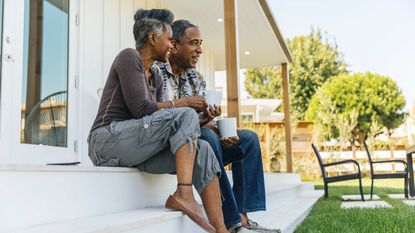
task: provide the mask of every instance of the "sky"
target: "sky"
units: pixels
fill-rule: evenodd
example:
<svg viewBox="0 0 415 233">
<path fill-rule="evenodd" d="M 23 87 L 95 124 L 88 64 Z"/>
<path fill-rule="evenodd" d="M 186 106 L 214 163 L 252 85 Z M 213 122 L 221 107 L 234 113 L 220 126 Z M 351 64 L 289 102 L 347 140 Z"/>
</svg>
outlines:
<svg viewBox="0 0 415 233">
<path fill-rule="evenodd" d="M 284 37 L 289 38 L 310 33 L 311 27 L 321 28 L 330 38 L 334 37 L 340 50 L 344 55 L 345 60 L 352 72 L 364 72 L 369 71 L 390 77 L 395 80 L 402 90 L 407 102 L 407 106 L 414 106 L 415 96 L 415 0 L 298 0 L 268 0 L 277 22 Z"/>
<path fill-rule="evenodd" d="M 44 10 L 43 40 L 42 53 L 42 71 L 41 94 L 41 99 L 55 92 L 67 90 L 67 57 L 68 49 L 67 45 L 68 39 L 68 17 L 67 13 L 62 11 L 51 4 L 47 1 L 45 1 Z M 27 84 L 28 62 L 29 30 L 29 24 L 30 4 L 29 0 L 25 0 L 25 5 L 24 46 L 23 83 L 22 100 L 24 104 L 26 101 L 26 93 Z"/>
</svg>

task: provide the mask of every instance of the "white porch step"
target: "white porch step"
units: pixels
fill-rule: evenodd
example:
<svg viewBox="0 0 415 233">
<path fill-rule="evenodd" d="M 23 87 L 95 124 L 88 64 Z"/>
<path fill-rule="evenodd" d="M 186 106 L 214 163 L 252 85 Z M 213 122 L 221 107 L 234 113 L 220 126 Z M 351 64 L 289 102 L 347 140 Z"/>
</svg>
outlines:
<svg viewBox="0 0 415 233">
<path fill-rule="evenodd" d="M 192 233 L 205 232 L 195 224 L 187 217 L 178 212 L 169 211 L 159 206 L 159 208 L 146 208 L 118 213 L 72 220 L 42 225 L 4 232 L 5 233 L 71 233 L 75 232 L 80 233 L 155 233 L 190 232 Z M 271 227 L 281 228 L 283 233 L 289 233 L 293 232 L 295 228 L 307 215 L 318 198 L 322 195 L 321 191 L 308 190 L 309 185 L 292 185 L 292 187 L 286 187 L 280 190 L 292 195 L 281 195 L 279 191 L 274 191 L 268 194 L 268 211 L 256 213 L 251 215 L 254 219 L 264 225 Z"/>
<path fill-rule="evenodd" d="M 146 208 L 118 213 L 92 217 L 83 218 L 31 227 L 7 231 L 3 233 L 145 233 L 161 233 L 184 232 L 205 232 L 180 212 L 168 211 L 161 207 L 159 208 Z"/>
<path fill-rule="evenodd" d="M 308 183 L 300 186 L 294 187 L 288 190 L 284 190 L 285 193 L 275 192 L 267 194 L 267 211 L 255 213 L 251 215 L 253 219 L 257 220 L 263 225 L 271 227 L 280 228 L 283 233 L 292 233 L 299 224 L 303 221 L 319 198 L 323 196 L 324 193 L 320 190 L 309 189 L 310 185 Z"/>
<path fill-rule="evenodd" d="M 267 212 L 258 212 L 250 214 L 254 220 L 265 226 L 282 229 L 282 233 L 292 233 L 295 229 L 307 216 L 312 209 L 317 200 L 325 194 L 322 190 L 314 190 L 314 182 L 301 182 L 300 175 L 291 173 L 269 173 L 265 175 L 266 192 L 267 204 Z"/>
<path fill-rule="evenodd" d="M 12 166 L 0 165 L 0 230 L 12 229 L 73 219 L 121 212 L 155 206 L 163 205 L 168 195 L 175 190 L 176 178 L 172 175 L 155 175 L 140 173 L 137 169 L 125 168 L 58 166 L 30 166 L 16 165 Z"/>
<path fill-rule="evenodd" d="M 175 188 L 175 176 L 167 175 L 151 175 L 138 172 L 134 169 L 122 168 L 66 167 L 0 167 L 0 177 L 1 182 L 0 203 L 0 232 L 15 233 L 67 233 L 71 232 L 84 233 L 102 233 L 115 232 L 119 233 L 152 232 L 204 232 L 187 217 L 178 212 L 167 211 L 162 207 L 166 198 Z M 315 191 L 312 183 L 301 183 L 298 174 L 265 174 L 268 211 L 252 215 L 255 220 L 265 225 L 278 227 L 284 229 L 284 233 L 291 232 L 300 221 L 307 215 L 315 201 L 323 194 L 319 191 Z"/>
</svg>

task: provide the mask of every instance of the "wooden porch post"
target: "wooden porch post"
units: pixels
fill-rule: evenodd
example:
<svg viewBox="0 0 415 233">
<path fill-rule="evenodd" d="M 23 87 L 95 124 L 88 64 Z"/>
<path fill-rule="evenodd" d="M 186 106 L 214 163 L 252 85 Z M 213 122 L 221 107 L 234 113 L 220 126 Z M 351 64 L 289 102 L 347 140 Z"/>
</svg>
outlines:
<svg viewBox="0 0 415 233">
<path fill-rule="evenodd" d="M 269 123 L 264 124 L 266 125 L 265 138 L 266 152 L 265 156 L 266 156 L 265 160 L 263 161 L 264 165 L 263 164 L 265 173 L 266 172 L 270 172 L 271 171 L 270 167 L 271 161 L 270 157 L 271 135 L 271 127 Z"/>
<path fill-rule="evenodd" d="M 240 127 L 239 85 L 239 40 L 238 23 L 237 4 L 237 0 L 224 0 L 224 15 L 225 45 L 226 66 L 227 86 L 227 112 L 228 116 L 232 117 L 236 117 L 238 127 Z"/>
<path fill-rule="evenodd" d="M 282 63 L 282 68 L 283 90 L 284 112 L 285 131 L 286 147 L 287 173 L 292 173 L 293 171 L 292 154 L 292 144 L 291 123 L 290 107 L 289 90 L 289 76 L 287 63 Z"/>
<path fill-rule="evenodd" d="M 43 21 L 44 1 L 30 1 L 29 29 L 28 64 L 28 68 L 27 72 L 28 76 L 22 78 L 27 79 L 27 85 L 26 90 L 21 91 L 26 91 L 25 108 L 25 129 L 27 125 L 26 120 L 31 111 L 38 102 L 40 101 L 41 97 L 42 59 L 42 51 L 43 29 Z M 27 137 L 24 137 L 24 143 L 31 143 L 31 139 Z M 34 123 L 37 125 L 40 123 L 36 122 Z"/>
<path fill-rule="evenodd" d="M 30 112 L 35 105 L 40 101 L 41 88 L 42 50 L 43 24 L 43 13 L 44 5 L 43 1 L 30 1 L 30 24 L 29 33 L 28 72 L 28 77 L 22 77 L 27 79 L 27 90 L 22 90 L 26 92 L 26 117 Z"/>
</svg>

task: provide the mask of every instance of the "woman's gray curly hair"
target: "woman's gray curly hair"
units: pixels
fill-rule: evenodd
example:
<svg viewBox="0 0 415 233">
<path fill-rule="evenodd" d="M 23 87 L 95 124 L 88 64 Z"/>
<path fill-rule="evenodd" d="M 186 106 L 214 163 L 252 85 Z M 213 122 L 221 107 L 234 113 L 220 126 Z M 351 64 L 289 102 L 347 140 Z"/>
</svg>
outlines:
<svg viewBox="0 0 415 233">
<path fill-rule="evenodd" d="M 139 48 L 143 47 L 147 42 L 149 33 L 154 33 L 159 37 L 166 29 L 168 24 L 169 26 L 173 22 L 174 18 L 174 14 L 170 10 L 164 9 L 150 9 L 152 10 L 138 9 L 134 16 L 135 22 L 133 29 L 134 36 L 136 43 L 136 47 Z"/>
</svg>

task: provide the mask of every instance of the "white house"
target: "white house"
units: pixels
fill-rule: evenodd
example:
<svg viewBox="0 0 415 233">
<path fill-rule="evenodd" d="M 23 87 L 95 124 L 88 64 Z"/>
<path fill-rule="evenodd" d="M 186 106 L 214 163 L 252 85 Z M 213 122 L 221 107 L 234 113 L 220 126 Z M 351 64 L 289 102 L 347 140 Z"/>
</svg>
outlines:
<svg viewBox="0 0 415 233">
<path fill-rule="evenodd" d="M 237 69 L 259 66 L 282 65 L 287 75 L 287 64 L 293 60 L 265 0 L 32 0 L 0 0 L 1 63 L 0 90 L 0 232 L 74 233 L 99 232 L 202 232 L 196 225 L 180 213 L 166 211 L 162 206 L 169 193 L 175 188 L 175 176 L 142 174 L 131 168 L 115 168 L 93 167 L 87 154 L 87 137 L 98 106 L 97 90 L 103 86 L 110 66 L 115 56 L 121 49 L 134 46 L 132 31 L 134 13 L 137 8 L 168 8 L 174 12 L 177 19 L 182 18 L 190 19 L 200 26 L 204 39 L 204 52 L 198 69 L 210 80 L 209 85 L 213 86 L 213 75 L 216 70 L 227 70 L 229 83 L 238 82 Z M 306 215 L 321 193 L 314 190 L 313 184 L 301 183 L 298 174 L 267 174 L 266 179 L 269 211 L 253 216 L 265 224 L 281 227 L 286 232 L 291 232 Z M 237 85 L 228 90 L 228 106 L 230 114 L 239 114 Z"/>
<path fill-rule="evenodd" d="M 284 117 L 283 113 L 274 110 L 282 103 L 282 99 L 241 99 L 241 120 L 244 122 L 278 122 L 283 121 Z M 227 112 L 227 102 L 222 100 L 222 111 Z"/>
</svg>

